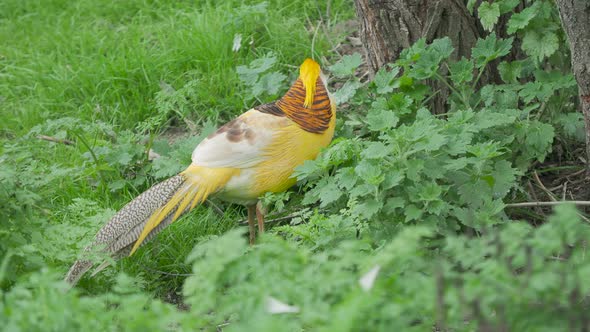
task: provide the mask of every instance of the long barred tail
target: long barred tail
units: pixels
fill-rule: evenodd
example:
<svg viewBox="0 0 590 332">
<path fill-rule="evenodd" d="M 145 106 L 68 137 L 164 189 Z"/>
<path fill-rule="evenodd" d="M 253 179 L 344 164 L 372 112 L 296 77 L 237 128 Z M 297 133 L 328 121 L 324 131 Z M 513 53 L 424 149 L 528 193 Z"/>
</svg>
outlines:
<svg viewBox="0 0 590 332">
<path fill-rule="evenodd" d="M 133 246 L 150 217 L 171 199 L 177 191 L 185 182 L 185 175 L 179 174 L 153 186 L 130 202 L 111 218 L 109 222 L 97 233 L 93 242 L 85 248 L 83 256 L 87 256 L 92 250 L 101 250 L 109 254 L 116 259 L 126 256 L 130 253 Z M 73 264 L 66 276 L 65 280 L 72 285 L 75 285 L 78 281 L 94 264 L 89 260 L 81 259 Z M 173 221 L 171 214 L 166 219 L 162 221 L 158 227 L 152 230 L 145 240 L 148 240 L 152 238 Z M 104 268 L 108 265 L 103 264 L 100 269 Z"/>
<path fill-rule="evenodd" d="M 155 185 L 123 207 L 97 234 L 93 242 L 85 249 L 81 259 L 75 262 L 65 277 L 67 282 L 73 285 L 93 266 L 93 262 L 88 258 L 91 251 L 99 251 L 107 254 L 116 259 L 131 255 L 142 245 L 154 237 L 163 229 L 206 199 L 211 194 L 215 192 L 225 185 L 233 175 L 237 174 L 240 170 L 229 168 L 209 168 L 191 165 L 186 170 L 171 178 Z M 108 262 L 104 262 L 94 271 L 93 275 L 108 266 Z"/>
</svg>

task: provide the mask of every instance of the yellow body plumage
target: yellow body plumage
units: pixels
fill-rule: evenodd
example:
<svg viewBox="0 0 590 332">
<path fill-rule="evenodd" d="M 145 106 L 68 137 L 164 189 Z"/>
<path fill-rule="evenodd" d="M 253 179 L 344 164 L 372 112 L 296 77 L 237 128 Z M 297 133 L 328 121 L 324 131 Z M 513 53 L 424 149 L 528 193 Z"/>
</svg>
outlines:
<svg viewBox="0 0 590 332">
<path fill-rule="evenodd" d="M 296 180 L 292 175 L 294 168 L 302 164 L 307 160 L 312 160 L 316 158 L 322 148 L 327 147 L 330 143 L 334 134 L 335 124 L 335 111 L 327 130 L 320 134 L 312 133 L 306 131 L 302 129 L 294 123 L 279 130 L 274 141 L 265 152 L 268 157 L 268 159 L 260 164 L 256 169 L 256 177 L 252 184 L 252 196 L 259 197 L 266 192 L 281 192 L 286 190 L 295 184 Z"/>
</svg>

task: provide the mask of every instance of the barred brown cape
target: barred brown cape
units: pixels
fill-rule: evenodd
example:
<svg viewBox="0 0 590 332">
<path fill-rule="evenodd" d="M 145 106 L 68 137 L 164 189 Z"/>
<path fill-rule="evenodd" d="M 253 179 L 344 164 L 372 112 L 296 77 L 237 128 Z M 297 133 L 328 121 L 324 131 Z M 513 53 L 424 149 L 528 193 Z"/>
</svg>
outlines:
<svg viewBox="0 0 590 332">
<path fill-rule="evenodd" d="M 327 91 L 321 79 L 317 78 L 316 89 L 311 108 L 303 107 L 306 95 L 304 86 L 302 80 L 298 79 L 284 96 L 278 101 L 258 106 L 255 109 L 261 112 L 279 116 L 286 116 L 297 124 L 303 129 L 308 132 L 315 133 L 322 133 L 328 128 L 332 115 L 332 109 Z"/>
</svg>

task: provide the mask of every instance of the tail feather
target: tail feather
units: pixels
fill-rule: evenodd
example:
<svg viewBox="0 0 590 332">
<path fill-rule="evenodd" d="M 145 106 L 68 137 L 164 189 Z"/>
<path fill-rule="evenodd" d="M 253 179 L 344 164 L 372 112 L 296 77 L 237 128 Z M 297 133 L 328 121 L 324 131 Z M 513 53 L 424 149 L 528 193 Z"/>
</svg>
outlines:
<svg viewBox="0 0 590 332">
<path fill-rule="evenodd" d="M 93 250 L 101 250 L 107 253 L 116 259 L 126 256 L 131 252 L 131 244 L 133 244 L 141 232 L 150 216 L 171 198 L 177 190 L 185 181 L 185 177 L 179 174 L 169 179 L 155 185 L 130 202 L 114 215 L 106 225 L 98 231 L 93 242 L 85 248 L 82 256 L 88 256 Z M 94 264 L 91 260 L 85 259 L 80 259 L 72 265 L 64 280 L 74 286 L 78 281 Z M 148 240 L 152 238 L 161 230 L 172 222 L 172 220 L 162 223 L 162 227 L 158 227 L 148 238 Z M 93 274 L 101 270 L 97 269 Z"/>
<path fill-rule="evenodd" d="M 120 252 L 127 247 L 130 247 L 125 255 L 121 255 L 121 257 L 129 256 L 132 247 L 139 237 L 147 223 L 148 219 L 147 217 L 143 222 L 136 225 L 129 229 L 128 232 L 121 236 L 106 249 L 107 252 Z M 173 215 L 169 214 L 160 224 L 149 233 L 144 242 L 151 240 L 153 238 L 166 227 L 172 223 L 173 219 Z M 188 213 L 188 210 L 183 211 Z"/>
<path fill-rule="evenodd" d="M 215 192 L 227 183 L 231 177 L 240 172 L 239 170 L 231 168 L 209 168 L 192 165 L 186 170 L 179 175 L 185 176 L 186 180 L 166 203 L 149 217 L 142 232 L 132 248 L 130 255 L 134 253 L 153 230 L 171 215 L 173 215 L 172 222 L 185 212 L 192 209 L 198 204 L 202 203 L 209 195 Z"/>
<path fill-rule="evenodd" d="M 203 202 L 209 195 L 215 192 L 225 185 L 229 179 L 239 171 L 235 169 L 225 168 L 212 169 L 191 165 L 187 170 L 167 180 L 155 185 L 123 207 L 97 234 L 94 240 L 84 251 L 82 258 L 74 263 L 64 279 L 73 286 L 94 264 L 88 257 L 91 251 L 101 251 L 116 259 L 131 255 L 142 245 L 154 237 L 162 230 L 198 204 Z M 91 275 L 95 275 L 110 264 L 106 262 L 98 267 Z"/>
<path fill-rule="evenodd" d="M 130 256 L 133 246 L 140 234 L 142 229 L 145 225 L 145 223 L 137 225 L 121 239 L 117 241 L 114 245 L 108 248 L 106 252 L 115 252 L 112 257 L 116 260 L 125 257 Z M 152 239 L 166 227 L 173 222 L 172 215 L 169 215 L 164 221 L 151 231 L 145 239 L 144 243 L 148 242 Z M 107 260 L 93 270 L 90 277 L 93 277 L 110 265 L 111 261 Z M 188 210 L 184 211 L 188 213 Z"/>
<path fill-rule="evenodd" d="M 116 214 L 110 220 L 97 234 L 94 243 L 109 246 L 126 234 L 136 226 L 144 224 L 147 219 L 158 209 L 165 203 L 171 199 L 178 189 L 185 181 L 185 177 L 180 174 L 155 185 L 140 195 L 125 206 Z"/>
<path fill-rule="evenodd" d="M 129 256 L 131 252 L 133 245 L 140 234 L 142 229 L 145 225 L 146 222 L 136 225 L 136 226 L 116 242 L 105 250 L 106 252 L 113 253 L 112 258 L 116 260 Z M 170 214 L 164 221 L 153 230 L 150 233 L 145 239 L 144 243 L 148 242 L 152 239 L 166 227 L 172 223 L 172 217 Z M 89 277 L 93 277 L 111 264 L 111 260 L 107 260 L 93 270 Z"/>
</svg>

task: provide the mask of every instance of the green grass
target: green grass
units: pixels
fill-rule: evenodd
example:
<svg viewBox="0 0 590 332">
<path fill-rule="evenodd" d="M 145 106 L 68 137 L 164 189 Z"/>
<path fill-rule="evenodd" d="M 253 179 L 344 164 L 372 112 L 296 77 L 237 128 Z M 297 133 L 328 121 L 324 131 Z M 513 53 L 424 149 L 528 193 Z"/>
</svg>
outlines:
<svg viewBox="0 0 590 332">
<path fill-rule="evenodd" d="M 117 1 L 31 1 L 7 0 L 0 3 L 0 113 L 4 119 L 0 124 L 0 180 L 4 202 L 0 206 L 6 212 L 3 251 L 12 250 L 10 284 L 32 271 L 48 266 L 64 273 L 79 251 L 113 212 L 161 177 L 154 177 L 146 152 L 158 135 L 172 125 L 188 131 L 186 122 L 196 124 L 196 133 L 204 123 L 221 123 L 262 101 L 251 99 L 235 68 L 271 53 L 278 59 L 273 69 L 292 76 L 304 57 L 330 57 L 329 51 L 343 36 L 330 33 L 332 26 L 353 17 L 352 4 L 348 1 L 331 1 L 329 13 L 325 3 L 319 4 L 314 1 L 161 1 L 153 0 Z M 133 261 L 124 261 L 116 268 L 109 269 L 91 281 L 82 281 L 82 287 L 98 293 L 112 285 L 113 275 L 120 270 L 145 278 L 147 287 L 158 294 L 179 286 L 182 279 L 149 272 L 155 270 L 173 273 L 189 271 L 184 261 L 194 244 L 214 234 L 220 234 L 235 226 L 245 213 L 240 207 L 223 205 L 225 212 L 222 217 L 207 207 L 201 207 L 165 232 L 138 254 Z M 158 109 L 157 98 L 164 86 L 177 90 L 188 87 L 191 102 L 179 109 Z M 74 141 L 75 145 L 58 144 L 36 139 L 38 133 Z M 185 157 L 170 169 L 186 167 L 194 141 L 184 147 Z M 237 52 L 231 51 L 235 34 L 242 34 L 242 48 Z M 314 38 L 314 30 L 321 20 L 323 25 Z"/>
<path fill-rule="evenodd" d="M 77 1 L 41 1 L 37 2 L 5 1 L 0 6 L 2 25 L 0 36 L 5 46 L 1 54 L 2 78 L 0 92 L 4 99 L 2 111 L 9 114 L 9 121 L 3 123 L 3 130 L 16 129 L 17 134 L 25 132 L 34 125 L 47 119 L 68 115 L 90 120 L 100 120 L 130 129 L 137 123 L 149 117 L 154 111 L 153 96 L 159 89 L 159 82 L 163 81 L 177 88 L 192 79 L 200 80 L 198 95 L 203 99 L 195 108 L 204 116 L 221 113 L 227 116 L 237 114 L 244 106 L 235 71 L 237 65 L 245 64 L 269 52 L 275 52 L 283 65 L 296 65 L 305 57 L 311 55 L 312 33 L 307 22 L 316 23 L 320 15 L 326 12 L 312 1 L 304 2 L 279 1 L 248 6 L 239 1 L 208 2 L 128 1 L 123 2 Z M 321 32 L 316 40 L 315 56 L 324 55 L 331 45 Z M 349 5 L 333 3 L 330 12 L 336 17 L 351 17 Z M 235 54 L 230 47 L 236 33 L 242 34 L 245 46 Z"/>
</svg>

